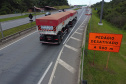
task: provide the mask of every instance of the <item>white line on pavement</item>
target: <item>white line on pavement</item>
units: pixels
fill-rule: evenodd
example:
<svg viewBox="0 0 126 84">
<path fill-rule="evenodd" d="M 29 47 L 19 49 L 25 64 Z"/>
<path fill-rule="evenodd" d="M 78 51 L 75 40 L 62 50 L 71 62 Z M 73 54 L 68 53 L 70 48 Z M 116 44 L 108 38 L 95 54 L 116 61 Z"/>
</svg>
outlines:
<svg viewBox="0 0 126 84">
<path fill-rule="evenodd" d="M 68 38 L 74 29 L 78 22 L 81 18 L 84 13 L 82 13 L 80 17 L 71 31 L 63 43 L 64 44 L 65 44 Z M 84 12 L 84 11 L 83 10 L 83 12 Z"/>
<path fill-rule="evenodd" d="M 76 71 L 74 68 L 65 62 L 63 60 L 59 59 L 59 64 L 60 64 L 64 67 L 69 71 L 72 73 L 75 73 Z"/>
<path fill-rule="evenodd" d="M 81 26 L 83 25 L 84 21 L 86 21 L 88 16 L 87 16 L 80 26 L 79 26 L 71 36 L 73 36 L 75 33 L 80 27 Z M 67 41 L 70 39 L 69 37 Z M 89 12 L 90 12 L 90 11 L 89 10 Z M 85 24 L 84 23 L 84 25 L 85 25 Z M 82 27 L 82 29 L 83 29 L 83 28 Z"/>
<path fill-rule="evenodd" d="M 74 37 L 71 37 L 69 38 L 73 39 L 77 41 L 81 41 L 81 40 Z"/>
<path fill-rule="evenodd" d="M 16 41 L 0 49 L 1 50 L 17 42 L 33 34 L 37 32 L 38 31 L 36 31 L 32 33 Z"/>
<path fill-rule="evenodd" d="M 81 35 L 82 35 L 82 33 L 76 32 L 74 33 Z"/>
<path fill-rule="evenodd" d="M 86 26 L 82 26 L 80 27 L 84 27 Z"/>
<path fill-rule="evenodd" d="M 42 84 L 41 83 L 49 70 L 53 63 L 54 62 L 51 62 L 46 70 L 39 81 L 38 84 Z"/>
<path fill-rule="evenodd" d="M 52 84 L 52 80 L 53 80 L 55 72 L 58 64 L 58 61 L 60 59 L 61 55 L 65 46 L 63 46 L 60 52 L 56 61 L 51 75 L 48 84 Z M 76 29 L 76 31 L 79 29 Z M 63 44 L 65 43 L 65 40 Z M 85 20 L 82 22 L 83 23 Z M 71 35 L 72 36 L 74 33 Z M 81 26 L 82 24 L 80 25 Z M 70 38 L 68 40 L 69 40 Z M 86 17 L 87 18 L 87 17 Z M 74 26 L 75 27 L 75 26 Z M 70 34 L 69 34 L 70 35 Z M 69 36 L 68 36 L 69 37 Z M 66 40 L 67 40 L 67 39 Z"/>
<path fill-rule="evenodd" d="M 80 29 L 79 27 L 79 30 L 83 30 L 85 29 Z"/>
<path fill-rule="evenodd" d="M 84 24 L 83 23 L 86 19 L 82 22 L 82 23 L 75 31 L 71 36 L 73 36 L 78 29 L 80 29 L 80 26 Z M 67 41 L 69 41 L 70 38 L 69 37 Z M 81 29 L 83 29 L 82 27 Z M 87 17 L 86 16 L 86 18 L 87 18 Z"/>
<path fill-rule="evenodd" d="M 58 64 L 58 60 L 59 60 L 61 55 L 64 48 L 64 46 L 63 46 L 59 54 L 55 64 L 51 75 L 50 78 L 49 82 L 47 83 L 50 84 L 51 84 L 56 70 Z"/>
<path fill-rule="evenodd" d="M 66 44 L 64 46 L 74 51 L 78 52 L 78 49 L 75 48 Z"/>
</svg>

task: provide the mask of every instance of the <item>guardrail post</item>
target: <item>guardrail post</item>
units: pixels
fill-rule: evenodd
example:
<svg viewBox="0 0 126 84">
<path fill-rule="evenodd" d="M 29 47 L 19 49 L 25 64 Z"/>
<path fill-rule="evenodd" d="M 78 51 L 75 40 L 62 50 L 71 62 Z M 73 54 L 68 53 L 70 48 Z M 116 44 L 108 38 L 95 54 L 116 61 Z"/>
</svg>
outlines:
<svg viewBox="0 0 126 84">
<path fill-rule="evenodd" d="M 2 29 L 1 22 L 0 23 L 0 29 L 2 36 L 3 39 L 4 37 Z"/>
</svg>

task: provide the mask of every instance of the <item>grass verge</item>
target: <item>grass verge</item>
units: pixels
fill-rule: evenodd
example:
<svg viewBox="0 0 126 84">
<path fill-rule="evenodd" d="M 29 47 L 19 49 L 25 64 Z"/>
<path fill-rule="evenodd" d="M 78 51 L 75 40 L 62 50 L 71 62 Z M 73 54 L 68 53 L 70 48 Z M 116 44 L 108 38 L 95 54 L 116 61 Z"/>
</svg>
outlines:
<svg viewBox="0 0 126 84">
<path fill-rule="evenodd" d="M 4 38 L 5 37 L 6 37 L 10 35 L 14 34 L 18 32 L 32 27 L 33 26 L 37 25 L 36 24 L 35 22 L 32 22 L 32 26 L 31 23 L 26 24 L 16 27 L 3 31 Z M 1 40 L 2 36 L 0 33 L 0 38 Z"/>
<path fill-rule="evenodd" d="M 57 9 L 57 10 L 61 9 L 65 9 L 70 8 L 70 6 L 64 5 L 62 6 L 55 6 L 53 7 Z"/>
<path fill-rule="evenodd" d="M 99 26 L 98 23 L 100 20 L 95 10 L 91 10 L 93 11 L 92 20 L 90 19 L 89 25 L 88 28 L 88 32 L 90 29 L 89 30 L 90 26 L 90 21 L 91 23 L 91 32 L 100 33 L 110 33 L 119 34 L 123 34 L 122 45 L 121 43 L 120 51 L 121 52 L 117 53 L 110 52 L 110 57 L 108 67 L 108 69 L 105 69 L 106 64 L 108 55 L 109 52 L 97 51 L 95 51 L 95 60 L 94 57 L 94 51 L 92 50 L 88 50 L 88 40 L 86 42 L 86 48 L 84 48 L 88 51 L 87 52 L 85 52 L 89 54 L 85 55 L 84 64 L 84 80 L 87 80 L 88 82 L 88 84 L 125 84 L 126 82 L 126 50 L 125 52 L 126 48 L 126 31 L 122 30 L 119 29 L 107 22 L 108 21 L 102 20 L 103 24 L 103 26 Z M 88 38 L 89 32 L 86 37 Z M 93 59 L 94 61 L 94 66 L 93 63 Z"/>
<path fill-rule="evenodd" d="M 73 9 L 76 10 L 81 9 L 79 8 L 75 8 L 77 9 Z"/>
</svg>

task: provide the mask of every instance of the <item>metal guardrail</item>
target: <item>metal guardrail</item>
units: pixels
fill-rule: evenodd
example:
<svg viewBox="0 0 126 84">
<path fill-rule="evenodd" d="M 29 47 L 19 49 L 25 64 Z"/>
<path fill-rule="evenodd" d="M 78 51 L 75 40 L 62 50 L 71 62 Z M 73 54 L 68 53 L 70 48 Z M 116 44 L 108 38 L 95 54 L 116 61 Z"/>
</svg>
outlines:
<svg viewBox="0 0 126 84">
<path fill-rule="evenodd" d="M 86 37 L 88 25 L 87 24 L 86 26 L 86 27 L 84 31 L 84 33 L 82 45 L 83 50 L 82 53 L 82 57 L 81 64 L 82 62 L 81 69 L 80 80 L 80 84 L 87 84 L 87 81 L 86 80 L 82 80 L 84 79 L 83 75 L 84 65 L 84 61 L 85 49 Z M 88 22 L 86 22 L 86 24 L 90 23 L 89 22 L 89 18 L 90 19 L 89 17 Z"/>
<path fill-rule="evenodd" d="M 5 42 L 9 40 L 13 39 L 19 36 L 20 35 L 30 31 L 34 29 L 36 29 L 36 27 L 34 25 L 33 27 L 25 29 L 21 31 L 17 32 L 14 34 L 8 36 L 1 39 L 0 38 L 0 43 Z"/>
</svg>

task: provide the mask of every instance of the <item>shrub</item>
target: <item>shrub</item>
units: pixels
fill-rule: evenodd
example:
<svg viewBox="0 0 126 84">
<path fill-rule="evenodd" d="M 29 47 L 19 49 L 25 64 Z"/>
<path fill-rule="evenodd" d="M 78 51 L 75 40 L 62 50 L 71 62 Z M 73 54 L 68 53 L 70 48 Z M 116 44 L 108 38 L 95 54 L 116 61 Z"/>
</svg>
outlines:
<svg viewBox="0 0 126 84">
<path fill-rule="evenodd" d="M 126 30 L 126 24 L 125 24 L 122 29 L 125 30 Z"/>
</svg>

